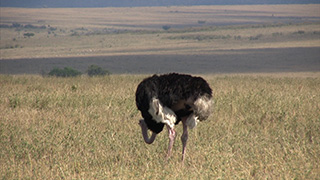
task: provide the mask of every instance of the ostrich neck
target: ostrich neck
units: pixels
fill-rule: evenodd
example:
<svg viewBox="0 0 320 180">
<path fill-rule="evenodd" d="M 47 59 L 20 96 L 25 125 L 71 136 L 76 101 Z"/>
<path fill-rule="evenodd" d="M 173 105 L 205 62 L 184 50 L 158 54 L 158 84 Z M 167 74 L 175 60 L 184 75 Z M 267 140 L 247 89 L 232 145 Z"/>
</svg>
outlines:
<svg viewBox="0 0 320 180">
<path fill-rule="evenodd" d="M 157 134 L 153 132 L 150 138 L 149 138 L 148 134 L 147 130 L 148 131 L 147 127 L 144 121 L 143 122 L 139 122 L 141 123 L 140 126 L 141 124 L 142 133 L 144 140 L 147 144 L 150 144 L 154 142 L 152 141 L 154 141 Z"/>
</svg>

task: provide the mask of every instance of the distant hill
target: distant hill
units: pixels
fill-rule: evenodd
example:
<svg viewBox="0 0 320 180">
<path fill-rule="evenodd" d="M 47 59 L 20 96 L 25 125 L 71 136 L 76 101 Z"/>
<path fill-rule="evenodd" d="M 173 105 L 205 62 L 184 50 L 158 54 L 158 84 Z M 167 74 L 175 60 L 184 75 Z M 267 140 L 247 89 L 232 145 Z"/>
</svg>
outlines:
<svg viewBox="0 0 320 180">
<path fill-rule="evenodd" d="M 0 7 L 23 7 L 34 8 L 57 7 L 126 7 L 149 6 L 180 6 L 201 5 L 233 5 L 256 4 L 319 4 L 320 0 L 115 0 L 117 1 L 109 0 L 0 0 Z"/>
</svg>

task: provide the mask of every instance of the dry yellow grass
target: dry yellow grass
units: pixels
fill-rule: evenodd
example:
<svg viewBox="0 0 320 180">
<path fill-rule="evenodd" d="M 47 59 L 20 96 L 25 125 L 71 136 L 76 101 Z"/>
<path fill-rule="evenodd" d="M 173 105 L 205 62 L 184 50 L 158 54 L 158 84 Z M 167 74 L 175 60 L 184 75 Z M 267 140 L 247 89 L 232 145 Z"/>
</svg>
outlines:
<svg viewBox="0 0 320 180">
<path fill-rule="evenodd" d="M 167 164 L 164 160 L 168 141 L 166 132 L 162 132 L 152 145 L 146 145 L 143 141 L 138 123 L 140 115 L 135 106 L 134 95 L 136 86 L 146 76 L 134 75 L 115 75 L 91 78 L 85 76 L 74 78 L 45 78 L 38 76 L 0 76 L 0 174 L 2 179 L 193 179 L 317 179 L 320 174 L 320 130 L 320 86 L 320 73 L 305 73 L 301 74 L 251 75 L 208 75 L 204 76 L 212 87 L 215 103 L 213 116 L 190 132 L 187 157 L 184 166 L 180 164 L 181 150 L 181 142 L 176 141 L 173 156 Z M 176 131 L 181 135 L 181 126 Z"/>
</svg>

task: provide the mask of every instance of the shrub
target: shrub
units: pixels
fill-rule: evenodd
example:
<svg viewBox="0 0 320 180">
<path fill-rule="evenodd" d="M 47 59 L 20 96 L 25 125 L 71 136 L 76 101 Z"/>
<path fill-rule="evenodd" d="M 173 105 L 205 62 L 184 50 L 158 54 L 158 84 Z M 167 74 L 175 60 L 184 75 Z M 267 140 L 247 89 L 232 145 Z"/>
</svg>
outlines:
<svg viewBox="0 0 320 180">
<path fill-rule="evenodd" d="M 304 34 L 306 32 L 301 30 L 300 30 L 296 33 L 300 34 Z"/>
<path fill-rule="evenodd" d="M 49 30 L 52 31 L 56 31 L 57 29 L 58 28 L 50 27 L 49 26 Z"/>
<path fill-rule="evenodd" d="M 90 77 L 95 76 L 101 76 L 108 75 L 111 73 L 107 71 L 108 70 L 103 69 L 100 67 L 96 65 L 91 65 L 90 67 L 89 65 L 87 72 Z"/>
<path fill-rule="evenodd" d="M 19 23 L 12 23 L 12 27 L 15 28 L 19 28 L 23 26 L 24 25 L 22 25 Z"/>
<path fill-rule="evenodd" d="M 272 36 L 276 37 L 277 36 L 281 36 L 282 34 L 282 32 L 276 32 L 272 33 Z"/>
<path fill-rule="evenodd" d="M 24 35 L 23 33 L 24 37 L 30 37 L 36 35 L 33 33 L 24 33 Z"/>
<path fill-rule="evenodd" d="M 44 26 L 37 26 L 30 24 L 26 24 L 28 25 L 24 25 L 24 28 L 35 29 L 46 29 L 46 26 L 42 25 Z"/>
<path fill-rule="evenodd" d="M 238 36 L 234 36 L 235 41 L 236 40 L 240 40 L 241 38 L 241 36 L 239 34 Z"/>
<path fill-rule="evenodd" d="M 172 26 L 165 25 L 161 27 L 165 30 L 169 30 L 171 27 Z"/>
<path fill-rule="evenodd" d="M 249 40 L 256 40 L 260 39 L 263 35 L 261 34 L 259 34 L 255 36 L 251 36 L 250 35 Z"/>
<path fill-rule="evenodd" d="M 56 68 L 52 69 L 48 74 L 49 76 L 64 77 L 73 77 L 81 75 L 82 73 L 76 70 L 69 67 L 65 67 L 64 69 Z"/>
</svg>

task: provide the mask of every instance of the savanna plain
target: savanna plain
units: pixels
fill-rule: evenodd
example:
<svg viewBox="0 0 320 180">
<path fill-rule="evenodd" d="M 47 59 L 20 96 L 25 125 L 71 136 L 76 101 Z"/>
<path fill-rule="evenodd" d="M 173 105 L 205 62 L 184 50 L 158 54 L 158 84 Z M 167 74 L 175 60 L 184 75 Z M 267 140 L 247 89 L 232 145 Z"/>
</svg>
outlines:
<svg viewBox="0 0 320 180">
<path fill-rule="evenodd" d="M 22 8 L 1 8 L 1 42 L 0 49 L 1 55 L 0 59 L 39 58 L 87 57 L 98 56 L 134 55 L 187 55 L 224 53 L 221 50 L 238 50 L 274 48 L 319 47 L 320 21 L 319 4 L 313 5 L 267 5 L 245 6 L 203 6 L 181 7 L 177 6 L 167 7 L 108 8 L 44 8 L 40 9 Z"/>
<path fill-rule="evenodd" d="M 190 131 L 185 163 L 181 164 L 181 152 L 182 146 L 179 138 L 183 129 L 177 125 L 178 138 L 175 144 L 172 158 L 167 163 L 165 159 L 168 142 L 167 132 L 163 131 L 152 145 L 144 144 L 138 123 L 141 116 L 135 105 L 135 90 L 137 85 L 146 75 L 114 75 L 90 78 L 85 76 L 73 78 L 42 77 L 34 75 L 0 76 L 1 89 L 0 100 L 0 139 L 0 166 L 1 179 L 315 179 L 319 178 L 320 165 L 320 113 L 320 82 L 319 73 L 307 73 L 307 74 L 249 75 L 209 75 L 203 76 L 212 86 L 215 103 L 212 116 L 206 121 L 201 122 L 196 128 Z"/>
<path fill-rule="evenodd" d="M 320 71 L 308 72 L 225 74 L 197 74 L 208 81 L 212 88 L 214 101 L 213 112 L 209 119 L 200 123 L 195 129 L 189 131 L 189 137 L 185 162 L 181 162 L 182 145 L 180 139 L 182 131 L 181 125 L 176 126 L 178 135 L 173 150 L 173 155 L 167 162 L 165 158 L 168 143 L 167 132 L 162 132 L 151 146 L 144 143 L 138 123 L 141 116 L 135 105 L 135 92 L 137 84 L 150 74 L 114 74 L 97 77 L 82 76 L 65 78 L 52 77 L 33 74 L 0 75 L 0 179 L 320 179 Z M 2 62 L 22 58 L 44 58 L 87 57 L 89 66 L 91 56 L 156 55 L 164 54 L 174 59 L 175 55 L 197 55 L 232 54 L 232 50 L 243 50 L 275 48 L 319 48 L 320 20 L 319 5 L 266 5 L 264 6 L 216 6 L 140 8 L 52 9 L 1 8 L 1 25 L 0 68 L 1 72 L 10 72 Z M 278 57 L 285 59 L 291 57 Z"/>
</svg>

